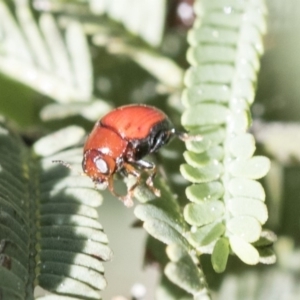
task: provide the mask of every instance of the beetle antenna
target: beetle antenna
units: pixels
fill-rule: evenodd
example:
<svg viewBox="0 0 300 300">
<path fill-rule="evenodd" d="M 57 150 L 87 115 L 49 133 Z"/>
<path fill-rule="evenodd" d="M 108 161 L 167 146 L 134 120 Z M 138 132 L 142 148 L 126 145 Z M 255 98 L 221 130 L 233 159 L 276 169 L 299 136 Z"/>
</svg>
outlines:
<svg viewBox="0 0 300 300">
<path fill-rule="evenodd" d="M 53 160 L 52 163 L 57 163 L 62 165 L 71 170 L 73 170 L 74 169 L 72 165 L 62 160 Z"/>
<path fill-rule="evenodd" d="M 52 163 L 57 163 L 62 165 L 67 168 L 71 170 L 75 170 L 73 166 L 69 163 L 62 160 L 53 160 Z M 77 171 L 77 173 L 81 176 L 86 176 L 86 174 L 82 172 Z"/>
<path fill-rule="evenodd" d="M 201 134 L 195 135 L 189 135 L 188 133 L 184 132 L 177 132 L 175 133 L 177 137 L 181 140 L 185 142 L 188 141 L 201 141 L 203 140 L 203 136 L 199 135 Z"/>
</svg>

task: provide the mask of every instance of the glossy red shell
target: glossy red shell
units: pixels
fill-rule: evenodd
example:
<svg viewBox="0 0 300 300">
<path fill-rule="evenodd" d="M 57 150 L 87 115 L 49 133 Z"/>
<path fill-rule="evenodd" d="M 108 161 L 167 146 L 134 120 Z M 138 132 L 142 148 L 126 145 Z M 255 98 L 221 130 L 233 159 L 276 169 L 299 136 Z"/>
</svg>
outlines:
<svg viewBox="0 0 300 300">
<path fill-rule="evenodd" d="M 115 159 L 123 155 L 125 149 L 126 149 L 128 142 L 121 137 L 114 131 L 108 128 L 103 127 L 98 121 L 94 127 L 85 144 L 84 149 L 84 153 L 88 150 L 95 149 L 99 149 L 102 153 L 110 156 Z"/>
<path fill-rule="evenodd" d="M 123 138 L 127 140 L 140 139 L 146 138 L 153 126 L 168 118 L 163 112 L 155 108 L 149 106 L 143 105 L 126 105 L 118 108 L 109 113 L 100 120 L 101 125 L 105 127 L 111 128 L 119 134 Z"/>
<path fill-rule="evenodd" d="M 168 141 L 172 133 L 172 126 L 167 116 L 161 111 L 153 107 L 144 105 L 128 105 L 117 108 L 106 115 L 96 123 L 87 140 L 84 147 L 84 156 L 82 165 L 84 172 L 96 182 L 101 182 L 108 181 L 111 186 L 112 175 L 123 168 L 125 163 L 128 172 L 132 172 L 137 166 L 131 167 L 127 165 L 139 161 L 148 154 L 156 151 Z"/>
</svg>

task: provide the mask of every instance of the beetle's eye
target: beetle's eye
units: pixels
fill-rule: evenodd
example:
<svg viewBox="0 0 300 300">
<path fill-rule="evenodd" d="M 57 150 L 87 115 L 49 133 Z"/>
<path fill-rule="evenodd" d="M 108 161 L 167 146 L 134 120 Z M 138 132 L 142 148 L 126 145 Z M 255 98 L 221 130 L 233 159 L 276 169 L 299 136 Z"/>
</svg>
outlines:
<svg viewBox="0 0 300 300">
<path fill-rule="evenodd" d="M 108 166 L 106 162 L 101 158 L 98 158 L 95 160 L 95 164 L 100 173 L 104 174 L 108 174 L 109 172 Z"/>
</svg>

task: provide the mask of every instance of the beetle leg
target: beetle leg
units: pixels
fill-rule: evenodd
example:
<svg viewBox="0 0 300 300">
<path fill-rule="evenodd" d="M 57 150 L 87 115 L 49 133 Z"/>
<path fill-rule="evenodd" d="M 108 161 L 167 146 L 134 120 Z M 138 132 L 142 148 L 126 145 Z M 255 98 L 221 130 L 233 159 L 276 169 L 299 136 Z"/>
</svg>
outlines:
<svg viewBox="0 0 300 300">
<path fill-rule="evenodd" d="M 123 198 L 122 200 L 126 206 L 132 206 L 132 203 L 133 205 L 131 198 L 132 200 L 134 190 L 140 183 L 141 175 L 134 166 L 129 163 L 124 163 L 123 167 L 127 173 L 133 175 L 135 178 L 136 176 L 136 182 L 128 189 L 127 194 L 126 196 L 122 197 Z M 125 204 L 127 203 L 131 204 L 129 205 Z"/>
<path fill-rule="evenodd" d="M 138 160 L 140 161 L 136 161 L 135 164 L 145 170 L 149 175 L 149 176 L 146 181 L 146 184 L 153 193 L 158 197 L 160 197 L 160 190 L 155 188 L 153 182 L 157 172 L 157 169 L 154 163 L 143 160 Z"/>
<path fill-rule="evenodd" d="M 108 187 L 110 191 L 114 196 L 118 198 L 123 202 L 125 206 L 130 207 L 133 205 L 132 197 L 132 193 L 129 193 L 128 191 L 127 195 L 123 196 L 122 196 L 115 192 L 113 184 L 113 177 L 110 177 L 108 181 Z"/>
</svg>

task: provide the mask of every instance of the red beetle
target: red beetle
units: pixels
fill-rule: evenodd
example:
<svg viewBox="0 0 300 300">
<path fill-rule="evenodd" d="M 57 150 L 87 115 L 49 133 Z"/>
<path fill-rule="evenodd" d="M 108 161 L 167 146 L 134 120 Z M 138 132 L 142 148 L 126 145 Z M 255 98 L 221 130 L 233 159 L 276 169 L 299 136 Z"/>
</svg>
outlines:
<svg viewBox="0 0 300 300">
<path fill-rule="evenodd" d="M 153 184 L 153 180 L 156 174 L 156 167 L 154 164 L 142 159 L 147 155 L 157 151 L 164 145 L 168 143 L 171 138 L 176 135 L 182 140 L 193 139 L 199 140 L 199 136 L 191 137 L 185 133 L 179 132 L 175 129 L 168 117 L 160 110 L 154 107 L 140 104 L 141 105 L 130 105 L 122 106 L 111 111 L 96 123 L 87 140 L 84 146 L 84 155 L 82 165 L 84 173 L 92 179 L 96 183 L 106 183 L 111 193 L 123 201 L 125 205 L 132 206 L 132 195 L 135 188 L 139 185 L 142 172 L 147 172 L 149 175 L 146 183 L 155 195 L 160 196 L 160 191 L 155 188 Z M 128 189 L 127 195 L 121 196 L 115 193 L 113 185 L 113 175 L 118 172 L 126 175 L 131 174 L 137 178 L 136 183 Z"/>
</svg>

